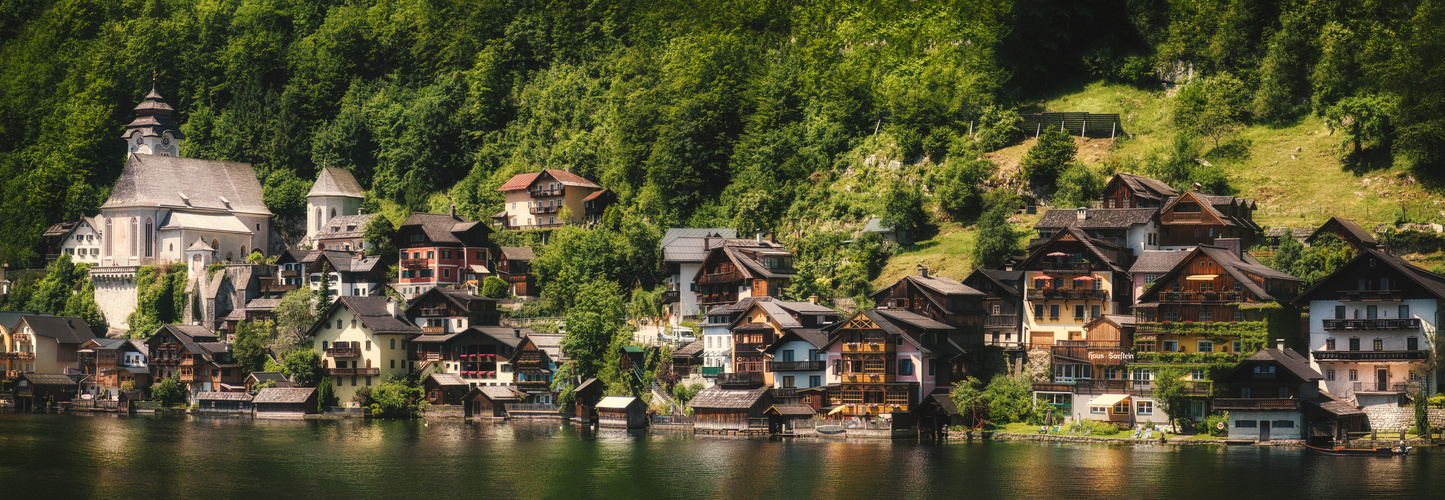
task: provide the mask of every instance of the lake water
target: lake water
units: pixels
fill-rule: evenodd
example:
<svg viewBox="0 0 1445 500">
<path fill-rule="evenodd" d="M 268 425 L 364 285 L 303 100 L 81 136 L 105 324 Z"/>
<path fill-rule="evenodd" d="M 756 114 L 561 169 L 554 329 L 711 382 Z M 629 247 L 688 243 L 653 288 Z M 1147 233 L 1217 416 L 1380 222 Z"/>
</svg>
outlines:
<svg viewBox="0 0 1445 500">
<path fill-rule="evenodd" d="M 607 431 L 596 433 L 553 421 L 510 421 L 506 422 L 321 420 L 283 421 L 184 416 L 46 415 L 0 413 L 0 498 L 399 498 L 888 498 L 1107 497 L 1124 499 L 1163 498 L 1432 497 L 1445 490 L 1445 451 L 1425 450 L 1406 458 L 1330 457 L 1299 448 L 1190 446 L 1184 447 L 1011 442 L 935 443 L 801 439 L 787 441 L 695 436 L 690 434 Z"/>
</svg>

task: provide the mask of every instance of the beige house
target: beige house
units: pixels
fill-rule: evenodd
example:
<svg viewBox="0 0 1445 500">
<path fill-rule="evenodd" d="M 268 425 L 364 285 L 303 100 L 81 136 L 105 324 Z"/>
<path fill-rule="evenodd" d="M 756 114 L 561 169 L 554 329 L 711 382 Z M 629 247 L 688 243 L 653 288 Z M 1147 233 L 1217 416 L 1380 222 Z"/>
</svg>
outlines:
<svg viewBox="0 0 1445 500">
<path fill-rule="evenodd" d="M 547 169 L 542 172 L 516 175 L 497 189 L 504 194 L 504 211 L 493 216 L 494 223 L 508 229 L 526 229 L 558 227 L 567 224 L 580 223 L 589 212 L 600 213 L 603 207 L 594 195 L 604 190 L 600 185 L 564 170 Z"/>
<path fill-rule="evenodd" d="M 81 345 L 95 338 L 88 324 L 81 318 L 45 316 L 27 316 L 19 319 L 11 330 L 16 355 L 12 363 L 13 370 L 25 373 L 38 373 L 61 374 L 78 373 L 80 368 L 78 352 Z"/>
<path fill-rule="evenodd" d="M 330 379 L 341 406 L 355 406 L 354 397 L 360 388 L 380 385 L 388 375 L 406 376 L 410 369 L 408 350 L 410 338 L 422 333 L 422 330 L 404 318 L 397 302 L 387 297 L 342 296 L 334 303 L 307 334 L 313 339 L 314 349 L 321 354 L 323 371 Z"/>
</svg>

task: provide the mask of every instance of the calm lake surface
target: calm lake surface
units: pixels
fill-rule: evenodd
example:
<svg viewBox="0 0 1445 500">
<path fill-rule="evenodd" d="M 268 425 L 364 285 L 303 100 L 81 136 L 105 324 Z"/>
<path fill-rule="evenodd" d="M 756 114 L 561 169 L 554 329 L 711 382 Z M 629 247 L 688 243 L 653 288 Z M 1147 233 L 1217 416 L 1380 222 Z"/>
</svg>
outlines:
<svg viewBox="0 0 1445 500">
<path fill-rule="evenodd" d="M 397 498 L 950 498 L 1043 497 L 1184 498 L 1445 497 L 1445 452 L 1432 449 L 1401 459 L 1322 456 L 1299 448 L 1130 446 L 1018 442 L 932 443 L 806 439 L 787 441 L 708 437 L 665 433 L 589 432 L 569 424 L 540 421 L 485 422 L 328 420 L 280 421 L 188 416 L 41 415 L 0 413 L 0 498 Z"/>
</svg>

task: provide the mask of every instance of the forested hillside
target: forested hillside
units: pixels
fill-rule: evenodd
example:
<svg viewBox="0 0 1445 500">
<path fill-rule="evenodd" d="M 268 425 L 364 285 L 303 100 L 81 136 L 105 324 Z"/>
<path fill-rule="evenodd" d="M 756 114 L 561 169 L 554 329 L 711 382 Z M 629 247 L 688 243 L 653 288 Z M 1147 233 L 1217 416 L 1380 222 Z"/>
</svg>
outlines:
<svg viewBox="0 0 1445 500">
<path fill-rule="evenodd" d="M 372 209 L 441 211 L 451 202 L 468 217 L 483 219 L 500 209 L 499 185 L 515 173 L 565 167 L 617 192 L 623 212 L 656 225 L 790 230 L 824 221 L 860 222 L 873 213 L 925 229 L 940 220 L 971 222 L 995 197 L 984 196 L 995 167 L 981 156 L 1023 139 L 1015 120 L 1060 86 L 1099 79 L 1158 90 L 1161 76 L 1211 83 L 1182 93 L 1202 114 L 1176 123 L 1185 140 L 1209 151 L 1232 124 L 1287 125 L 1318 114 L 1338 133 L 1346 165 L 1406 165 L 1426 179 L 1445 163 L 1445 6 L 1439 1 L 1064 0 L 888 1 L 567 1 L 7 0 L 0 7 L 0 259 L 14 266 L 40 266 L 41 232 L 51 223 L 97 212 L 125 159 L 120 133 L 154 80 L 184 125 L 186 156 L 252 162 L 263 179 L 268 207 L 280 217 L 300 217 L 309 183 L 322 164 L 352 169 L 370 194 Z M 898 160 L 906 167 L 860 178 L 870 157 Z M 1041 178 L 1034 183 L 1071 185 L 1067 179 Z"/>
</svg>

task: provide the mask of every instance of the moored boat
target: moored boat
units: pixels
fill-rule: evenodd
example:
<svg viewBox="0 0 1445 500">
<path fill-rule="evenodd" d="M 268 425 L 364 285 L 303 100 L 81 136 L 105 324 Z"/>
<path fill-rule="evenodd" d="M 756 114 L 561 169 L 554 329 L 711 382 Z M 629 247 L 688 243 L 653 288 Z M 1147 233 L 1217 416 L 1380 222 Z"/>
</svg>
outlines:
<svg viewBox="0 0 1445 500">
<path fill-rule="evenodd" d="M 1346 448 L 1342 446 L 1331 448 L 1324 448 L 1305 445 L 1308 448 L 1330 455 L 1345 456 L 1405 456 L 1409 454 L 1410 446 L 1365 448 Z"/>
</svg>

